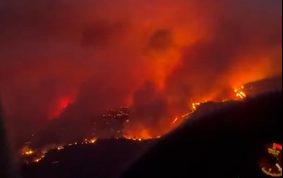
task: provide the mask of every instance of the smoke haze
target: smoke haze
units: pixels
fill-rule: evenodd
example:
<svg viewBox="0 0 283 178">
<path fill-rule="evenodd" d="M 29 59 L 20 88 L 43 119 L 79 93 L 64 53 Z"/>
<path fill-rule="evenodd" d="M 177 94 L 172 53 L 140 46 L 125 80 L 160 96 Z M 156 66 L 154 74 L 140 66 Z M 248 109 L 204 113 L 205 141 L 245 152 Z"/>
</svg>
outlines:
<svg viewBox="0 0 283 178">
<path fill-rule="evenodd" d="M 220 0 L 216 1 L 206 0 L 153 0 L 149 1 L 141 0 L 105 0 L 97 1 L 83 0 L 79 1 L 53 0 L 29 0 L 25 1 L 13 0 L 5 0 L 0 2 L 0 90 L 7 117 L 5 119 L 13 142 L 27 135 L 42 130 L 49 119 L 60 118 L 64 120 L 69 124 L 78 125 L 78 131 L 87 127 L 88 119 L 98 113 L 104 112 L 108 108 L 126 105 L 131 107 L 131 121 L 125 128 L 125 133 L 140 135 L 157 135 L 168 131 L 173 118 L 188 111 L 191 102 L 203 100 L 222 99 L 229 97 L 227 90 L 246 82 L 282 73 L 282 0 Z"/>
</svg>

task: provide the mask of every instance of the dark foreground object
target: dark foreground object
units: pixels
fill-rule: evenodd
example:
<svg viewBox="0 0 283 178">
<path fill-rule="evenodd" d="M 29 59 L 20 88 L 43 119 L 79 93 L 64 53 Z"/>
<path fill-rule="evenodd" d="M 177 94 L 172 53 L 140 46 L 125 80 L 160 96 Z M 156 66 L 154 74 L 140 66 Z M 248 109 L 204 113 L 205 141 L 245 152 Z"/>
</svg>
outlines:
<svg viewBox="0 0 283 178">
<path fill-rule="evenodd" d="M 261 149 L 265 144 L 273 142 L 282 143 L 282 92 L 265 95 L 230 106 L 220 111 L 205 117 L 188 121 L 185 125 L 162 139 L 148 152 L 141 157 L 140 160 L 130 167 L 121 178 L 133 178 L 168 177 L 176 178 L 219 177 L 234 178 L 238 177 L 245 178 L 258 178 L 265 177 L 258 166 L 258 159 Z"/>
<path fill-rule="evenodd" d="M 63 150 L 54 150 L 49 152 L 44 159 L 39 162 L 39 163 L 24 165 L 22 169 L 23 178 L 112 178 L 118 175 L 129 166 L 131 160 L 139 156 L 143 151 L 145 149 L 151 145 L 154 140 L 141 141 L 137 141 L 122 139 L 106 139 L 104 140 L 97 140 L 95 144 L 91 145 L 78 145 L 67 147 Z"/>
<path fill-rule="evenodd" d="M 4 122 L 4 112 L 2 108 L 1 101 L 0 103 L 0 178 L 19 178 L 18 174 L 17 176 L 17 171 L 15 166 L 13 164 L 10 154 L 7 137 Z"/>
</svg>

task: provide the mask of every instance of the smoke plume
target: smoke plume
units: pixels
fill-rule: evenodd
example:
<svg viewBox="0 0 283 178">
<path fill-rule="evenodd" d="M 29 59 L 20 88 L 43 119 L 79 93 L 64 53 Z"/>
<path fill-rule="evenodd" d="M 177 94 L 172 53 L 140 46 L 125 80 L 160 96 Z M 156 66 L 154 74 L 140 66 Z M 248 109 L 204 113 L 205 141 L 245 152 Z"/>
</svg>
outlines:
<svg viewBox="0 0 283 178">
<path fill-rule="evenodd" d="M 93 1 L 85 0 L 78 1 L 52 0 L 29 0 L 25 1 L 13 0 L 3 0 L 0 4 L 0 90 L 7 115 L 6 121 L 12 140 L 20 140 L 27 136 L 40 131 L 45 128 L 45 123 L 55 118 L 65 120 L 65 124 L 77 126 L 77 131 L 84 130 L 89 124 L 91 118 L 109 108 L 126 105 L 131 107 L 131 120 L 125 127 L 125 133 L 139 135 L 157 135 L 170 130 L 170 124 L 175 117 L 188 111 L 191 102 L 215 99 L 224 99 L 230 96 L 227 90 L 246 82 L 282 73 L 282 1 L 278 0 L 240 0 L 236 1 L 226 0 L 211 1 L 207 0 L 154 0 L 150 1 L 138 0 L 122 0 L 118 1 L 110 0 Z"/>
</svg>

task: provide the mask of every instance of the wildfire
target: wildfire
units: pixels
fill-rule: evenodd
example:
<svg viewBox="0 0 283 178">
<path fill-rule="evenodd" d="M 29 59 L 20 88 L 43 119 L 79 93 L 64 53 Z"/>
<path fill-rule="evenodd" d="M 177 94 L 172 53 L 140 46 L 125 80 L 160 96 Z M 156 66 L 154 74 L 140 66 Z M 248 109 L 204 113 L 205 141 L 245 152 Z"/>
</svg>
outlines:
<svg viewBox="0 0 283 178">
<path fill-rule="evenodd" d="M 58 146 L 57 148 L 58 152 L 59 150 L 63 150 L 64 148 L 64 146 Z"/>
<path fill-rule="evenodd" d="M 151 140 L 155 138 L 145 138 L 147 139 L 141 138 L 133 138 L 129 137 L 126 139 L 136 141 L 140 141 Z M 157 138 L 161 138 L 159 137 L 161 136 L 157 137 Z"/>
<path fill-rule="evenodd" d="M 34 153 L 31 149 L 30 151 L 24 152 L 23 155 L 32 155 Z"/>
<path fill-rule="evenodd" d="M 29 164 L 32 163 L 38 163 L 44 158 L 45 158 L 47 153 L 53 150 L 60 151 L 65 149 L 68 147 L 76 145 L 88 145 L 95 144 L 97 140 L 97 138 L 93 138 L 89 139 L 85 138 L 87 139 L 84 139 L 80 142 L 75 142 L 66 144 L 58 145 L 50 145 L 44 148 L 40 151 L 38 151 L 38 152 L 26 146 L 23 147 L 22 152 L 21 154 L 26 158 L 31 158 L 33 159 L 28 159 L 30 160 L 25 162 Z M 140 138 L 124 137 L 125 139 L 137 141 L 143 141 L 157 139 L 161 137 L 162 136 L 158 136 L 153 138 L 152 137 L 144 138 Z"/>
<path fill-rule="evenodd" d="M 24 146 L 21 151 L 22 153 L 22 155 L 27 156 L 33 155 L 34 153 L 34 152 L 30 147 L 26 146 Z"/>
<path fill-rule="evenodd" d="M 80 145 L 89 144 L 94 144 L 97 140 L 97 138 L 93 138 L 89 139 L 85 138 L 87 139 L 83 139 L 83 141 L 79 143 L 80 142 L 75 142 L 67 144 L 57 145 L 51 145 L 47 146 L 40 151 L 36 151 L 27 146 L 24 146 L 21 151 L 21 154 L 25 157 L 31 157 L 33 158 L 29 161 L 26 162 L 29 163 L 39 163 L 44 157 L 45 159 L 46 154 L 52 150 L 56 150 L 59 151 L 63 150 L 68 147 L 75 145 L 82 144 Z"/>
<path fill-rule="evenodd" d="M 193 111 L 196 111 L 197 110 L 197 106 L 198 106 L 202 103 L 192 103 L 192 107 Z"/>
<path fill-rule="evenodd" d="M 178 120 L 180 118 L 176 117 L 173 121 L 172 124 L 175 124 Z"/>
<path fill-rule="evenodd" d="M 53 119 L 56 118 L 62 114 L 69 105 L 72 104 L 72 99 L 67 97 L 63 97 L 65 98 L 60 98 L 55 105 L 55 108 L 52 108 L 52 110 L 49 116 L 49 119 Z"/>
<path fill-rule="evenodd" d="M 21 154 L 25 157 L 32 157 L 31 161 L 27 162 L 30 163 L 38 163 L 45 157 L 48 152 L 52 150 L 56 150 L 58 151 L 63 150 L 68 147 L 75 145 L 94 144 L 96 143 L 97 139 L 98 138 L 93 138 L 87 139 L 88 138 L 84 139 L 80 142 L 75 142 L 66 144 L 56 145 L 50 145 L 47 147 L 38 152 L 34 150 L 27 146 L 24 146 L 21 151 Z M 201 104 L 205 103 L 205 101 L 201 102 L 196 102 L 192 103 L 191 107 L 191 111 L 187 113 L 180 116 L 175 117 L 172 121 L 171 124 L 173 129 L 174 128 L 178 126 L 181 122 L 188 118 L 192 114 L 196 111 Z M 138 133 L 139 137 L 134 137 L 131 135 L 125 135 L 123 136 L 125 139 L 137 141 L 141 141 L 157 139 L 161 137 L 161 135 L 155 137 L 151 135 L 150 134 L 147 129 L 142 129 L 142 130 L 139 134 Z M 238 99 L 245 99 L 247 96 L 244 91 L 244 86 L 239 87 L 234 89 L 235 97 Z M 69 103 L 66 99 L 66 102 L 62 102 L 62 107 L 67 107 Z M 222 102 L 229 100 L 228 98 L 227 100 L 223 100 Z"/>
<path fill-rule="evenodd" d="M 160 135 L 158 136 L 151 136 L 148 132 L 147 130 L 143 130 L 140 135 L 140 137 L 134 137 L 130 135 L 125 135 L 123 136 L 125 139 L 137 141 L 142 141 L 156 139 L 161 137 Z"/>
<path fill-rule="evenodd" d="M 45 156 L 46 155 L 41 155 L 41 156 L 34 159 L 33 162 L 36 163 L 40 162 Z"/>
<path fill-rule="evenodd" d="M 183 121 L 183 120 L 189 118 L 187 117 L 195 111 L 193 109 L 193 111 L 182 115 L 179 117 L 174 117 L 176 118 L 172 121 L 171 125 L 179 125 L 177 124 Z M 195 105 L 193 102 L 192 107 Z M 196 111 L 196 108 L 195 109 Z"/>
<path fill-rule="evenodd" d="M 247 97 L 244 91 L 244 86 L 241 86 L 241 87 L 234 89 L 234 92 L 237 98 L 240 99 L 245 99 Z"/>
</svg>

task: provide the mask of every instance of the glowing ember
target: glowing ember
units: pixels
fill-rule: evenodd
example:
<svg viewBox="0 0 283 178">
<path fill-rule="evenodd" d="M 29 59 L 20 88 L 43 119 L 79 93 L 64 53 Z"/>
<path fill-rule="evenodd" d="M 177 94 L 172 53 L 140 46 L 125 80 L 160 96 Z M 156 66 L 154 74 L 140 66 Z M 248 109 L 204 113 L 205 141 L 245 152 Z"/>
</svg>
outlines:
<svg viewBox="0 0 283 178">
<path fill-rule="evenodd" d="M 31 149 L 31 151 L 24 152 L 23 154 L 26 155 L 32 155 L 34 153 Z"/>
<path fill-rule="evenodd" d="M 241 87 L 234 89 L 235 96 L 239 99 L 245 99 L 247 97 L 244 91 L 244 86 L 241 86 Z"/>
<path fill-rule="evenodd" d="M 46 155 L 42 155 L 39 157 L 34 159 L 33 162 L 36 163 L 40 162 L 45 156 Z"/>
<path fill-rule="evenodd" d="M 97 139 L 93 139 L 89 140 L 89 143 L 94 144 L 95 143 Z"/>
<path fill-rule="evenodd" d="M 57 150 L 63 150 L 64 148 L 64 146 L 59 146 L 58 145 Z"/>
<path fill-rule="evenodd" d="M 196 111 L 198 106 L 202 104 L 200 103 L 192 103 L 192 107 L 193 111 Z"/>
<path fill-rule="evenodd" d="M 38 152 L 33 151 L 32 149 L 26 146 L 23 147 L 22 150 L 21 154 L 25 157 L 30 156 L 34 156 L 32 160 L 31 161 L 27 161 L 27 163 L 37 163 L 41 161 L 49 151 L 53 150 L 57 150 L 58 151 L 63 150 L 67 147 L 74 146 L 72 145 L 85 144 L 94 144 L 97 140 L 97 138 L 92 138 L 90 139 L 83 139 L 83 141 L 79 143 L 77 142 L 61 145 L 51 145 L 47 146 L 40 151 Z"/>
<path fill-rule="evenodd" d="M 34 153 L 34 151 L 30 148 L 28 146 L 24 146 L 21 150 L 22 155 L 29 156 L 29 155 L 33 155 Z"/>
<path fill-rule="evenodd" d="M 176 117 L 173 121 L 172 124 L 175 124 L 178 120 L 180 118 Z"/>
</svg>

